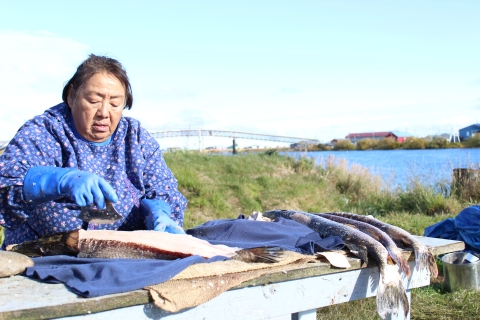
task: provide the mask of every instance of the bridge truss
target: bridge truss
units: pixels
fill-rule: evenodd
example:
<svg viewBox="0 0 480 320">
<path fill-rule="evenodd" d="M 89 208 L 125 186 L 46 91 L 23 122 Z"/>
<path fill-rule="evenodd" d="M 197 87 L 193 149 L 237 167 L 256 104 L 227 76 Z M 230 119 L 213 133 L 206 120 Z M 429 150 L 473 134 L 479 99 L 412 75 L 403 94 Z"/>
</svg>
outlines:
<svg viewBox="0 0 480 320">
<path fill-rule="evenodd" d="M 201 145 L 201 141 L 202 137 L 225 137 L 233 139 L 233 146 L 235 146 L 235 140 L 241 138 L 241 139 L 262 140 L 269 141 L 291 143 L 289 144 L 297 143 L 301 143 L 306 145 L 313 144 L 318 144 L 321 142 L 316 139 L 304 138 L 270 135 L 259 134 L 239 132 L 232 131 L 210 130 L 176 130 L 174 131 L 165 131 L 150 133 L 152 137 L 157 139 L 159 138 L 182 137 L 198 137 Z"/>
<path fill-rule="evenodd" d="M 259 134 L 239 132 L 231 131 L 209 130 L 177 130 L 175 131 L 166 131 L 151 133 L 152 137 L 157 138 L 162 138 L 187 136 L 193 136 L 204 137 L 211 136 L 222 137 L 226 137 L 234 139 L 239 138 L 255 140 L 261 140 L 281 142 L 292 143 L 296 143 L 317 144 L 321 142 L 316 139 L 291 137 L 270 135 Z"/>
</svg>

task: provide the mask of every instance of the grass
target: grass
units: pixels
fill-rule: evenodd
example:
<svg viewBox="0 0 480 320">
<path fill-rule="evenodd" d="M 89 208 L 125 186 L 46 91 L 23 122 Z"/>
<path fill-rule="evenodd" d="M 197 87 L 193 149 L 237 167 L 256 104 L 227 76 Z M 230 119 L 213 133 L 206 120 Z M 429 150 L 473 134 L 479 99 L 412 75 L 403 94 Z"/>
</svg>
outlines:
<svg viewBox="0 0 480 320">
<path fill-rule="evenodd" d="M 320 165 L 315 164 L 314 160 L 306 157 L 297 160 L 274 153 L 250 154 L 232 156 L 206 155 L 194 152 L 165 153 L 166 161 L 178 179 L 179 187 L 189 201 L 185 216 L 185 227 L 190 228 L 209 220 L 224 218 L 235 218 L 241 214 L 250 214 L 255 211 L 263 211 L 277 209 L 290 209 L 311 212 L 346 211 L 376 216 L 385 219 L 397 219 L 394 224 L 410 223 L 402 227 L 423 234 L 423 228 L 447 217 L 455 216 L 467 203 L 461 199 L 442 191 L 450 186 L 425 186 L 413 178 L 407 187 L 392 189 L 378 176 L 372 175 L 367 169 L 357 165 L 349 167 L 347 161 L 331 157 L 324 163 Z"/>
<path fill-rule="evenodd" d="M 412 177 L 407 187 L 393 189 L 388 187 L 387 183 L 360 166 L 349 167 L 345 160 L 339 160 L 332 157 L 321 165 L 317 165 L 314 160 L 306 157 L 295 160 L 274 152 L 241 154 L 233 156 L 207 155 L 196 152 L 181 151 L 164 154 L 166 161 L 178 180 L 179 188 L 185 195 L 189 201 L 185 216 L 185 228 L 191 228 L 207 221 L 215 219 L 235 218 L 241 214 L 248 215 L 255 211 L 264 211 L 276 209 L 291 209 L 310 212 L 344 211 L 373 215 L 388 223 L 398 226 L 416 235 L 422 235 L 426 227 L 450 217 L 454 217 L 465 207 L 477 202 L 479 194 L 469 194 L 468 199 L 446 192 L 451 187 L 440 182 L 434 187 L 424 186 L 419 178 Z M 444 291 L 442 277 L 432 280 L 432 286 L 412 290 L 412 319 L 479 319 L 480 292 L 461 291 L 452 293 Z M 375 297 L 319 309 L 317 313 L 317 319 L 379 319 L 376 314 Z M 0 229 L 0 241 L 3 235 Z"/>
<path fill-rule="evenodd" d="M 185 226 L 189 228 L 211 219 L 234 218 L 241 214 L 250 214 L 254 211 L 263 211 L 275 209 L 293 209 L 312 212 L 345 211 L 374 215 L 386 222 L 400 227 L 415 235 L 423 235 L 424 228 L 447 218 L 454 217 L 465 207 L 472 204 L 443 190 L 448 190 L 450 186 L 440 184 L 433 187 L 424 186 L 418 178 L 412 177 L 410 183 L 404 188 L 391 189 L 379 178 L 360 166 L 349 167 L 347 161 L 331 158 L 319 167 L 310 158 L 302 158 L 297 161 L 275 153 L 228 156 L 209 156 L 191 152 L 165 153 L 166 161 L 178 179 L 180 190 L 185 193 L 190 202 L 186 211 Z M 430 286 L 412 290 L 411 319 L 479 319 L 480 292 L 462 291 L 450 293 L 445 291 L 441 275 L 438 279 L 433 279 Z M 376 310 L 375 297 L 323 308 L 317 310 L 317 319 L 379 319 Z M 185 167 L 189 168 L 190 174 L 182 174 Z"/>
</svg>

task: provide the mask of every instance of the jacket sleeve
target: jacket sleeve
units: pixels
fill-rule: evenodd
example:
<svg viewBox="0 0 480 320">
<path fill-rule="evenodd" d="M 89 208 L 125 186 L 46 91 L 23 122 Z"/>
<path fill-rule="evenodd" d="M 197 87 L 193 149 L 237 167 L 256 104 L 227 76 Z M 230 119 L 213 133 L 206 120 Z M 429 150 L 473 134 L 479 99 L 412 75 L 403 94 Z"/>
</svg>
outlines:
<svg viewBox="0 0 480 320">
<path fill-rule="evenodd" d="M 146 163 L 143 175 L 144 179 L 145 197 L 147 199 L 156 199 L 165 201 L 169 204 L 171 211 L 170 217 L 181 226 L 183 226 L 184 218 L 184 214 L 187 204 L 187 200 L 184 196 L 178 189 L 178 183 L 172 172 L 168 167 L 163 157 L 158 143 L 145 131 L 144 134 L 146 134 L 144 148 L 150 156 L 146 159 Z"/>
<path fill-rule="evenodd" d="M 49 132 L 46 126 L 38 122 L 39 119 L 32 119 L 22 126 L 14 137 L 10 142 L 5 151 L 0 157 L 0 225 L 6 228 L 15 229 L 19 227 L 25 220 L 34 206 L 24 199 L 23 186 L 24 179 L 29 169 L 34 166 L 58 166 L 55 160 L 61 152 L 58 144 Z"/>
</svg>

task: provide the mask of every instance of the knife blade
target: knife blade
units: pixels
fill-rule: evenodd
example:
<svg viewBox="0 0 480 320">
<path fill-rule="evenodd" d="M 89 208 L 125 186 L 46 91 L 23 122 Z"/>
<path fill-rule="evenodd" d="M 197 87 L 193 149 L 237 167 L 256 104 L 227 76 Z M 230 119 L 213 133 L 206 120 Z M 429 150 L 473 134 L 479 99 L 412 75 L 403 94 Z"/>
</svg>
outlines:
<svg viewBox="0 0 480 320">
<path fill-rule="evenodd" d="M 98 209 L 93 205 L 82 207 L 80 214 L 76 217 L 82 220 L 90 223 L 105 224 L 111 224 L 122 219 L 124 217 L 119 214 L 113 206 L 113 205 L 110 201 L 106 200 L 106 209 Z"/>
</svg>

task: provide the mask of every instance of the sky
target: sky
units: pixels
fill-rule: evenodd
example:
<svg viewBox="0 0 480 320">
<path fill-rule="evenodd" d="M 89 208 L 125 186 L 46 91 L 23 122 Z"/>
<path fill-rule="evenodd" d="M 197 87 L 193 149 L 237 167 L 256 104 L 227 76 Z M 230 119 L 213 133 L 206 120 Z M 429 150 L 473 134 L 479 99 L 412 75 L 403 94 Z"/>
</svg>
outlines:
<svg viewBox="0 0 480 320">
<path fill-rule="evenodd" d="M 134 104 L 124 115 L 138 119 L 149 132 L 196 129 L 233 131 L 314 139 L 324 142 L 345 137 L 350 133 L 382 131 L 406 131 L 417 137 L 448 133 L 478 122 L 480 111 L 480 1 L 411 0 L 399 1 L 344 0 L 340 1 L 272 0 L 215 1 L 203 0 L 150 1 L 94 0 L 70 1 L 0 0 L 0 141 L 9 141 L 23 123 L 60 102 L 63 86 L 73 75 L 77 67 L 91 53 L 119 59 L 127 71 L 133 88 Z M 161 147 L 199 148 L 199 138 L 182 138 L 158 139 Z M 231 145 L 229 138 L 203 138 L 202 147 Z M 240 146 L 273 144 L 261 141 L 237 141 Z"/>
</svg>

